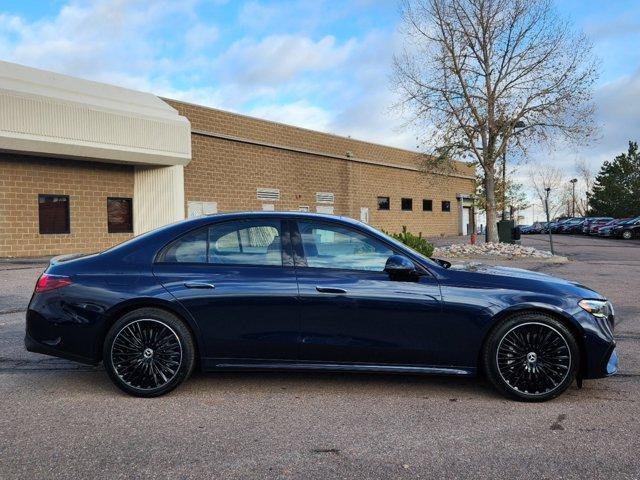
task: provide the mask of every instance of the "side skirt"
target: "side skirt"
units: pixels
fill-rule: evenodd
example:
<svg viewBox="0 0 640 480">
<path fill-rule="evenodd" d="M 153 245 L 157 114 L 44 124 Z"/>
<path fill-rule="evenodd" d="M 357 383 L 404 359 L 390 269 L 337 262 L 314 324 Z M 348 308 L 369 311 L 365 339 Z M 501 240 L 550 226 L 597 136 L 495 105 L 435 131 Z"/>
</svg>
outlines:
<svg viewBox="0 0 640 480">
<path fill-rule="evenodd" d="M 203 371 L 230 370 L 240 371 L 244 370 L 255 371 L 324 371 L 347 372 L 369 372 L 436 375 L 471 376 L 476 376 L 476 368 L 446 367 L 436 367 L 401 365 L 353 364 L 302 362 L 270 361 L 251 361 L 223 359 L 209 359 L 202 360 Z"/>
</svg>

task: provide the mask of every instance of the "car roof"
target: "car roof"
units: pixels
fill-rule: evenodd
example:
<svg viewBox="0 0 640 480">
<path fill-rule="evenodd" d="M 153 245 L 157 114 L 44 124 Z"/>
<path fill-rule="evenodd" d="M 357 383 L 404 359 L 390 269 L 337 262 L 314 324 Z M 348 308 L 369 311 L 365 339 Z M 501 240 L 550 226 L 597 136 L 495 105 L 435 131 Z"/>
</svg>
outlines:
<svg viewBox="0 0 640 480">
<path fill-rule="evenodd" d="M 286 211 L 238 211 L 233 212 L 210 214 L 180 221 L 175 223 L 186 224 L 192 223 L 195 225 L 202 223 L 207 223 L 210 221 L 217 221 L 243 219 L 258 218 L 267 218 L 271 217 L 278 218 L 301 219 L 310 219 L 335 221 L 337 220 L 359 226 L 367 225 L 350 217 L 337 215 L 308 212 Z"/>
</svg>

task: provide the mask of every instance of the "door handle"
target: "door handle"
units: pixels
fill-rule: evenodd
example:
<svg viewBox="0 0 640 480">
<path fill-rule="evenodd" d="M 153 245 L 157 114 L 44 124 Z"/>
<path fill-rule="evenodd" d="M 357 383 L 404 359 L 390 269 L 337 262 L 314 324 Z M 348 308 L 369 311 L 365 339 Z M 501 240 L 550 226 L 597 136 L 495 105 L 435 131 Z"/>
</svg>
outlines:
<svg viewBox="0 0 640 480">
<path fill-rule="evenodd" d="M 332 287 L 328 287 L 316 286 L 316 290 L 321 293 L 343 294 L 347 294 L 347 291 L 341 288 Z"/>
<path fill-rule="evenodd" d="M 215 289 L 215 285 L 210 283 L 202 282 L 185 282 L 184 285 L 186 288 L 201 289 Z"/>
</svg>

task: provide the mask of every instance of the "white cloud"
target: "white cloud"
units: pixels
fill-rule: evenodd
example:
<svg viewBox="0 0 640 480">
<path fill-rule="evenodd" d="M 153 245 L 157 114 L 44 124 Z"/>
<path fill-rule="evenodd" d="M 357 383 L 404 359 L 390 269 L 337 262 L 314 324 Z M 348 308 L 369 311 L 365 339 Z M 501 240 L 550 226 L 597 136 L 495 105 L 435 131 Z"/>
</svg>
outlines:
<svg viewBox="0 0 640 480">
<path fill-rule="evenodd" d="M 339 45 L 333 36 L 326 36 L 317 41 L 304 36 L 288 35 L 272 35 L 258 41 L 250 39 L 243 39 L 236 42 L 216 61 L 220 73 L 225 77 L 241 83 L 266 85 L 286 82 L 303 73 L 325 71 L 344 63 L 352 53 L 356 44 L 355 40 L 349 40 Z"/>
<path fill-rule="evenodd" d="M 160 44 L 152 33 L 166 26 L 167 22 L 191 18 L 195 1 L 161 0 L 150 2 L 141 2 L 134 0 L 102 0 L 92 1 L 72 0 L 65 4 L 55 17 L 29 22 L 17 17 L 0 17 L 0 41 L 3 45 L 3 59 L 37 67 L 104 81 L 117 73 L 131 77 L 150 77 L 157 73 L 157 64 L 162 62 Z"/>
<path fill-rule="evenodd" d="M 330 112 L 317 106 L 315 106 L 304 100 L 295 102 L 282 104 L 272 104 L 256 107 L 247 112 L 248 115 L 310 129 L 322 131 L 327 131 L 331 122 L 332 116 Z"/>
</svg>

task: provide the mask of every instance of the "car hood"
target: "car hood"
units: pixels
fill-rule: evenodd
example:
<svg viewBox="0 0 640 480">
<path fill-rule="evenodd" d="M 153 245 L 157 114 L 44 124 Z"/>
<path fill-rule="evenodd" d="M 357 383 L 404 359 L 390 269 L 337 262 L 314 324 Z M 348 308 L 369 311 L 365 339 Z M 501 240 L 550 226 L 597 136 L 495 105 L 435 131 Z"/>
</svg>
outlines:
<svg viewBox="0 0 640 480">
<path fill-rule="evenodd" d="M 601 294 L 579 283 L 542 273 L 524 269 L 499 266 L 493 266 L 472 262 L 468 262 L 464 264 L 451 266 L 449 270 L 453 275 L 460 276 L 457 280 L 464 280 L 498 288 L 505 288 L 513 290 L 521 290 L 545 293 L 560 293 L 566 295 L 573 295 L 585 298 L 604 298 Z"/>
</svg>

